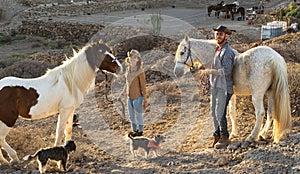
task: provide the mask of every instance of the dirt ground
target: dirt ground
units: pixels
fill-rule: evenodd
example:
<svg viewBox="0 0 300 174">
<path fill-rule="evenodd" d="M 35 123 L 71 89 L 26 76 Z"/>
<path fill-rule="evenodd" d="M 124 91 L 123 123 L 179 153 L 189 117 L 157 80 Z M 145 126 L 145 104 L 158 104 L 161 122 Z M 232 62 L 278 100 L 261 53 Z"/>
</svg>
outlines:
<svg viewBox="0 0 300 174">
<path fill-rule="evenodd" d="M 68 173 L 300 173 L 300 103 L 299 78 L 300 70 L 299 47 L 300 33 L 289 34 L 264 42 L 260 42 L 260 24 L 249 25 L 244 21 L 232 21 L 228 19 L 209 17 L 205 15 L 205 8 L 187 8 L 185 12 L 182 8 L 181 18 L 195 14 L 196 9 L 201 14 L 192 25 L 184 28 L 184 32 L 180 31 L 175 34 L 167 34 L 172 31 L 167 29 L 165 36 L 171 40 L 160 37 L 150 38 L 154 42 L 146 42 L 149 28 L 131 30 L 126 27 L 115 27 L 116 21 L 112 20 L 108 26 L 98 33 L 102 39 L 108 42 L 121 53 L 133 47 L 144 48 L 142 52 L 147 79 L 148 107 L 144 114 L 145 122 L 144 136 L 151 138 L 158 134 L 166 136 L 166 140 L 161 146 L 161 156 L 157 157 L 150 153 L 150 158 L 145 159 L 141 150 L 138 159 L 133 159 L 129 150 L 129 141 L 126 136 L 130 129 L 125 97 L 121 98 L 125 106 L 125 116 L 122 112 L 122 103 L 115 100 L 124 85 L 124 79 L 109 76 L 110 86 L 106 87 L 103 74 L 98 74 L 95 86 L 87 95 L 84 102 L 76 111 L 79 115 L 79 125 L 73 125 L 73 137 L 78 149 L 70 155 L 68 166 Z M 232 139 L 232 144 L 226 149 L 218 150 L 208 147 L 211 143 L 212 123 L 209 116 L 209 95 L 205 95 L 201 83 L 201 73 L 197 71 L 186 75 L 184 79 L 176 79 L 173 73 L 174 56 L 178 43 L 184 33 L 188 33 L 190 37 L 203 38 L 203 39 L 211 37 L 210 29 L 218 24 L 226 25 L 238 31 L 230 37 L 230 42 L 234 48 L 241 52 L 258 45 L 268 45 L 284 56 L 287 62 L 291 100 L 291 110 L 293 118 L 293 127 L 289 138 L 277 144 L 273 143 L 269 140 L 248 144 L 244 141 L 251 131 L 255 123 L 254 109 L 251 103 L 250 97 L 242 97 L 238 98 L 237 112 L 240 137 Z M 73 50 L 67 49 L 57 49 L 49 48 L 49 44 L 36 44 L 47 41 L 31 36 L 25 40 L 13 42 L 0 47 L 1 63 L 13 65 L 3 68 L 0 72 L 1 77 L 13 74 L 17 76 L 40 76 L 47 68 L 57 66 L 66 56 L 71 56 Z M 33 121 L 20 119 L 6 138 L 7 142 L 16 150 L 20 159 L 29 154 L 33 154 L 37 150 L 44 147 L 52 146 L 54 142 L 57 116 Z M 38 173 L 37 162 L 31 163 L 22 160 L 17 164 L 0 164 L 0 173 Z M 94 15 L 103 16 L 116 15 L 136 16 L 140 15 L 140 10 L 132 10 Z M 279 7 L 287 1 L 271 0 L 266 6 L 268 10 Z M 11 55 L 27 55 L 21 64 L 18 60 L 10 61 Z M 54 163 L 49 163 L 46 173 L 56 173 L 58 169 Z M 175 12 L 169 8 L 163 12 L 170 17 Z M 255 1 L 249 0 L 242 5 L 249 6 L 255 5 Z M 54 18 L 52 20 L 67 20 L 66 16 Z M 218 1 L 203 1 L 204 6 Z M 90 22 L 95 22 L 93 17 L 84 19 Z M 25 72 L 37 68 L 34 74 Z M 104 96 L 108 90 L 108 100 Z M 2 151 L 5 157 L 8 158 L 6 152 Z M 186 24 L 184 20 L 178 24 Z M 230 129 L 231 123 L 228 117 Z M 140 41 L 138 36 L 142 36 Z"/>
</svg>

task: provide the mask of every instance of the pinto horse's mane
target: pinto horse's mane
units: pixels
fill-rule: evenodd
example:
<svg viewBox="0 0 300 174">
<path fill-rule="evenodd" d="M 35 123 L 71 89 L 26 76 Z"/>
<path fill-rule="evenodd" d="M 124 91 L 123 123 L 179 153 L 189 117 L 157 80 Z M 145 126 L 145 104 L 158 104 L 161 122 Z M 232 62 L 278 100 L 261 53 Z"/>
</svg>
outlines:
<svg viewBox="0 0 300 174">
<path fill-rule="evenodd" d="M 72 89 L 75 84 L 83 93 L 85 91 L 90 87 L 86 85 L 85 81 L 86 79 L 90 79 L 94 77 L 94 70 L 89 66 L 85 51 L 93 44 L 91 44 L 82 48 L 78 53 L 74 53 L 74 56 L 70 58 L 67 58 L 61 65 L 56 67 L 52 69 L 49 69 L 44 76 L 52 77 L 51 80 L 53 84 L 53 86 L 57 84 L 59 81 L 61 77 L 65 82 L 70 92 L 73 93 Z"/>
</svg>

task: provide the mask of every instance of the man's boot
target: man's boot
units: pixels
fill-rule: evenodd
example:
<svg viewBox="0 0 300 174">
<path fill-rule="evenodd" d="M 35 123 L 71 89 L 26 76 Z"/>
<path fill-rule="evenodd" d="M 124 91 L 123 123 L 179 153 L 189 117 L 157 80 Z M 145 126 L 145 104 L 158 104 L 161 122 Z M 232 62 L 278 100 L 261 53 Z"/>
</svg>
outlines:
<svg viewBox="0 0 300 174">
<path fill-rule="evenodd" d="M 229 136 L 227 136 L 221 135 L 219 141 L 215 144 L 215 148 L 217 149 L 226 148 L 229 144 L 230 143 Z"/>
<path fill-rule="evenodd" d="M 213 148 L 218 141 L 219 141 L 220 137 L 220 135 L 213 135 L 214 139 L 214 141 L 211 147 Z"/>
</svg>

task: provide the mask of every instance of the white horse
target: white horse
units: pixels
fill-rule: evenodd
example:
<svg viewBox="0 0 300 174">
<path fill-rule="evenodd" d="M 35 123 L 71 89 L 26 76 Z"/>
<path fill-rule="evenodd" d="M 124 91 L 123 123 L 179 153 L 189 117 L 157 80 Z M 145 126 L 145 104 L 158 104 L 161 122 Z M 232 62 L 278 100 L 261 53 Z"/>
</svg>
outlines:
<svg viewBox="0 0 300 174">
<path fill-rule="evenodd" d="M 279 142 L 283 135 L 288 132 L 291 127 L 291 114 L 289 93 L 287 75 L 287 67 L 284 58 L 270 47 L 266 46 L 258 46 L 258 47 L 250 49 L 241 54 L 240 55 L 237 51 L 233 69 L 234 94 L 229 105 L 229 112 L 232 123 L 231 138 L 238 135 L 236 116 L 236 95 L 241 96 L 247 96 L 252 95 L 252 102 L 255 109 L 256 123 L 251 133 L 246 140 L 252 142 L 260 138 L 265 138 L 268 130 L 273 120 L 274 120 L 273 131 L 274 142 Z M 193 67 L 199 67 L 203 66 L 207 69 L 209 69 L 214 56 L 217 45 L 216 40 L 202 40 L 190 38 L 186 36 L 181 42 L 178 47 L 175 58 L 176 63 L 175 65 L 174 72 L 177 77 L 181 77 Z M 264 95 L 267 94 L 268 100 L 267 118 L 264 128 L 262 124 L 265 112 L 263 103 Z"/>
<path fill-rule="evenodd" d="M 11 160 L 10 162 L 19 161 L 16 151 L 10 147 L 5 138 L 14 125 L 19 116 L 31 120 L 44 118 L 59 113 L 56 133 L 55 146 L 62 145 L 63 135 L 66 141 L 71 139 L 73 118 L 74 110 L 84 101 L 84 96 L 88 91 L 90 87 L 94 82 L 97 70 L 102 70 L 114 73 L 121 65 L 115 57 L 110 52 L 110 48 L 101 42 L 87 45 L 77 53 L 74 52 L 74 56 L 70 59 L 66 60 L 63 64 L 51 70 L 48 70 L 46 74 L 37 78 L 25 79 L 13 77 L 6 77 L 0 80 L 0 147 L 6 150 Z M 3 156 L 0 149 L 0 160 L 9 163 Z"/>
</svg>

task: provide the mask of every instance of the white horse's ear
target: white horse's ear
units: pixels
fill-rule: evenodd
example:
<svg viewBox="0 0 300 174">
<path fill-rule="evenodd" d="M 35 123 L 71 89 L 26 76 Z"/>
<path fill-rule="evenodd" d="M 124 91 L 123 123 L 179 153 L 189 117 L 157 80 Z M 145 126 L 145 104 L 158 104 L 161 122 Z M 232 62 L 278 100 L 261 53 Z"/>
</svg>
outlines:
<svg viewBox="0 0 300 174">
<path fill-rule="evenodd" d="M 185 41 L 189 41 L 189 37 L 186 33 L 184 36 Z"/>
</svg>

